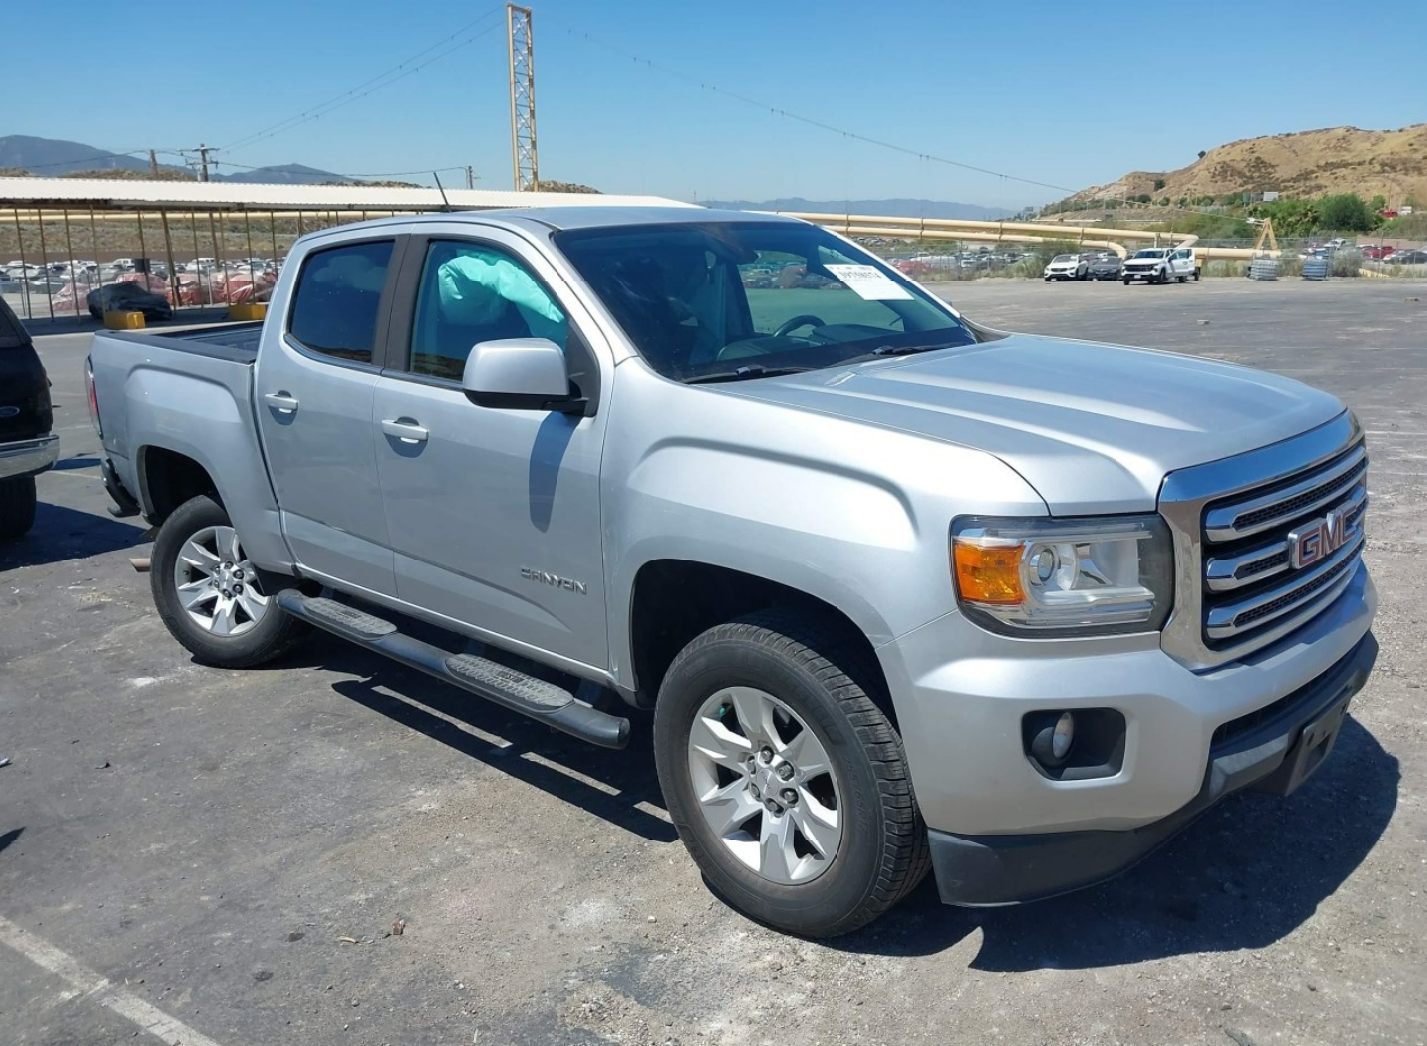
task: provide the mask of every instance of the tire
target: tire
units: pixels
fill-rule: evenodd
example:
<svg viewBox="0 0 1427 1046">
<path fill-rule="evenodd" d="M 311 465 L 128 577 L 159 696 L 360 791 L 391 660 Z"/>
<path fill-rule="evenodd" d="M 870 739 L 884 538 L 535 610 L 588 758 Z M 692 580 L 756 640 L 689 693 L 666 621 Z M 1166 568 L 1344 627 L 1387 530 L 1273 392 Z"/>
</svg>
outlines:
<svg viewBox="0 0 1427 1046">
<path fill-rule="evenodd" d="M 688 850 L 713 889 L 739 911 L 764 924 L 804 937 L 832 937 L 860 928 L 893 906 L 920 882 L 930 866 L 927 832 L 914 798 L 901 738 L 869 693 L 875 675 L 837 628 L 785 611 L 766 611 L 708 629 L 677 655 L 663 681 L 654 712 L 654 753 L 667 810 Z M 718 805 L 700 802 L 718 790 Z M 809 765 L 827 765 L 826 773 L 809 772 Z M 791 781 L 780 780 L 786 758 Z M 828 829 L 827 814 L 834 813 L 835 826 Z M 699 747 L 690 744 L 696 730 Z"/>
<path fill-rule="evenodd" d="M 216 498 L 206 495 L 186 501 L 162 524 L 152 550 L 150 577 L 155 604 L 170 633 L 202 663 L 224 668 L 246 668 L 264 664 L 289 651 L 309 630 L 307 625 L 279 610 L 273 598 L 283 579 L 259 570 L 246 560 L 226 510 Z"/>
<path fill-rule="evenodd" d="M 36 481 L 34 475 L 0 480 L 0 542 L 11 542 L 19 540 L 32 528 L 36 516 L 37 502 Z"/>
<path fill-rule="evenodd" d="M 1123 285 L 1128 287 L 1132 281 L 1128 278 L 1124 278 L 1122 281 Z"/>
<path fill-rule="evenodd" d="M 1179 284 L 1185 284 L 1187 281 L 1187 276 L 1183 275 L 1179 275 L 1177 279 Z"/>
<path fill-rule="evenodd" d="M 1194 271 L 1193 278 L 1194 282 L 1200 282 L 1201 276 L 1201 272 L 1198 268 Z"/>
</svg>

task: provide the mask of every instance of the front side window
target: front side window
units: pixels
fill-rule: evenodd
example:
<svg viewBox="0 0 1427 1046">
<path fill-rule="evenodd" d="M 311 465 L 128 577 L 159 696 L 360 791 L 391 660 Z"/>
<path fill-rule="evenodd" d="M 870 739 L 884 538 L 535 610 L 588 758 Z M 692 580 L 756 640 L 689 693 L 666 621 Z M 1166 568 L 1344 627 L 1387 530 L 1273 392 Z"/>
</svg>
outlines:
<svg viewBox="0 0 1427 1046">
<path fill-rule="evenodd" d="M 512 338 L 546 337 L 565 349 L 568 335 L 568 320 L 552 295 L 521 261 L 499 248 L 460 241 L 432 241 L 428 247 L 413 320 L 411 373 L 460 381 L 471 349 L 480 342 Z"/>
<path fill-rule="evenodd" d="M 382 240 L 337 247 L 312 253 L 305 261 L 296 286 L 289 324 L 289 334 L 306 349 L 338 358 L 363 363 L 372 363 L 379 307 L 386 281 L 394 240 Z"/>
<path fill-rule="evenodd" d="M 654 225 L 566 231 L 555 235 L 556 244 L 605 305 L 645 360 L 664 376 L 685 381 L 823 368 L 858 358 L 969 344 L 977 339 L 947 307 L 868 254 L 817 227 L 797 222 L 747 222 Z"/>
</svg>

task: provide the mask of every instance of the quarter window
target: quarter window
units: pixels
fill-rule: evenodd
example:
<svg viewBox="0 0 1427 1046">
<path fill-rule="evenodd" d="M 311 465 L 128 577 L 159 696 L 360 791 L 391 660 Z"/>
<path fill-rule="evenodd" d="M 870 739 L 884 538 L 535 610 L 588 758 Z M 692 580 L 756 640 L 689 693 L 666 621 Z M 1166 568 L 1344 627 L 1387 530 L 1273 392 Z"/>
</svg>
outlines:
<svg viewBox="0 0 1427 1046">
<path fill-rule="evenodd" d="M 298 279 L 288 331 L 304 348 L 329 356 L 364 363 L 372 363 L 379 307 L 385 286 L 394 240 L 384 240 L 337 247 L 309 254 Z"/>
<path fill-rule="evenodd" d="M 451 380 L 461 379 L 470 350 L 480 342 L 512 338 L 546 338 L 566 349 L 569 322 L 552 295 L 521 261 L 499 248 L 467 242 L 434 241 L 428 246 L 413 322 L 411 372 Z"/>
</svg>

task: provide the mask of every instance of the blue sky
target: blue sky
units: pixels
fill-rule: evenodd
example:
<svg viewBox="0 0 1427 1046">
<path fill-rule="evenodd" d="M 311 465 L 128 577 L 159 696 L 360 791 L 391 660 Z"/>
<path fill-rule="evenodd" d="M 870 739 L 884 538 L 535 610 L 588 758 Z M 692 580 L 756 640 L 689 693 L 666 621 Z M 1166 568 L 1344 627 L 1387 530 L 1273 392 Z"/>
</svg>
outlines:
<svg viewBox="0 0 1427 1046">
<path fill-rule="evenodd" d="M 1388 128 L 1427 120 L 1427 90 L 1420 85 L 1427 14 L 1420 2 L 1338 4 L 1325 2 L 1104 4 L 723 0 L 717 4 L 640 0 L 528 0 L 534 9 L 540 166 L 543 178 L 582 181 L 602 189 L 702 199 L 923 197 L 1014 208 L 1065 194 L 874 147 L 699 87 L 697 80 L 856 133 L 1018 177 L 1073 188 L 1110 180 L 1127 170 L 1182 167 L 1200 150 L 1237 138 L 1337 125 Z M 60 4 L 7 3 L 0 27 L 22 46 L 5 48 L 8 104 L 0 109 L 0 133 L 66 138 L 110 149 L 234 145 L 214 157 L 251 166 L 296 162 L 354 175 L 472 164 L 484 189 L 512 184 L 504 13 L 482 0 L 298 0 L 267 16 L 267 4 L 137 5 L 130 14 L 96 0 Z M 495 28 L 414 73 L 313 120 L 239 147 L 241 140 L 359 85 L 436 43 L 448 47 L 491 27 Z M 626 55 L 649 58 L 681 75 L 656 70 Z"/>
</svg>

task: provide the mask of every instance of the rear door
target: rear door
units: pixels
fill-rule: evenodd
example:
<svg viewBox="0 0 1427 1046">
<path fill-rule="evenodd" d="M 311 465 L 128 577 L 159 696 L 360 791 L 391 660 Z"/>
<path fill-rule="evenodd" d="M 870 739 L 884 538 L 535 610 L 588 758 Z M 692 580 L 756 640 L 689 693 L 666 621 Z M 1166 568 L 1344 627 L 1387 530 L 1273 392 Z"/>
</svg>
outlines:
<svg viewBox="0 0 1427 1046">
<path fill-rule="evenodd" d="M 606 418 L 598 408 L 598 353 L 609 354 L 550 262 L 513 233 L 463 223 L 410 240 L 391 330 L 393 357 L 375 392 L 377 454 L 400 599 L 459 622 L 506 645 L 603 669 L 608 661 L 600 516 L 599 470 Z M 476 342 L 515 337 L 547 337 L 565 349 L 572 380 L 595 403 L 592 416 L 482 407 L 468 400 L 459 383 L 466 358 Z"/>
<path fill-rule="evenodd" d="M 305 568 L 341 585 L 395 595 L 393 561 L 378 477 L 372 415 L 374 392 L 383 365 L 392 294 L 404 239 L 390 233 L 313 248 L 303 257 L 285 315 L 272 317 L 264 332 L 255 375 L 255 405 L 263 446 L 276 491 L 284 533 L 298 562 Z"/>
</svg>

